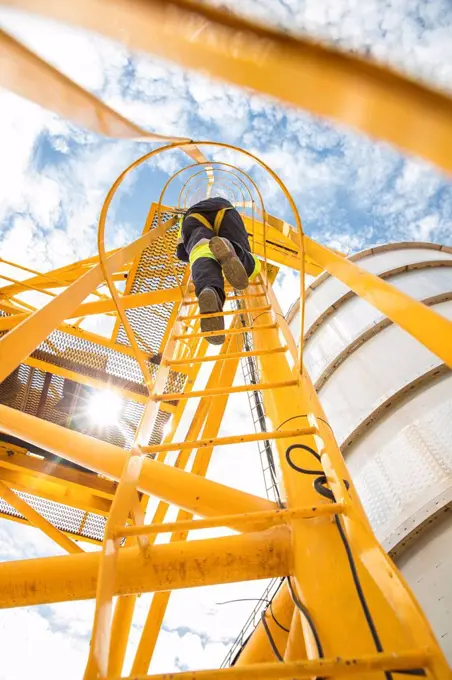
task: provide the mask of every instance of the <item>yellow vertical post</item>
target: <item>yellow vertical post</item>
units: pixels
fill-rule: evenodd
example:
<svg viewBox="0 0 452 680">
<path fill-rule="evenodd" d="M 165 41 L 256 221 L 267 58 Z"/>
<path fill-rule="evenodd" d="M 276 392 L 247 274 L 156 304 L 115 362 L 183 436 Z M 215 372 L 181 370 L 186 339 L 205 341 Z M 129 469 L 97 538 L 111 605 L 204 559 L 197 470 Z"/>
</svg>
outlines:
<svg viewBox="0 0 452 680">
<path fill-rule="evenodd" d="M 348 557 L 334 519 L 325 517 L 308 521 L 298 520 L 292 521 L 293 547 L 293 585 L 296 595 L 309 612 L 310 618 L 301 617 L 308 659 L 323 656 L 350 656 L 375 652 L 376 648 L 364 614 L 352 576 Z M 294 508 L 301 497 L 306 504 L 316 504 L 330 502 L 314 489 L 313 480 L 320 475 L 305 474 L 303 470 L 314 471 L 322 466 L 310 452 L 318 455 L 319 435 L 307 435 L 300 438 L 276 440 L 279 456 L 287 505 Z M 272 421 L 275 429 L 287 429 L 294 426 L 294 420 L 299 419 L 310 425 L 316 424 L 316 413 L 303 385 L 263 393 L 267 414 Z M 376 617 L 377 626 L 385 630 L 385 643 L 390 651 L 403 647 L 409 648 L 410 638 L 409 632 L 402 629 L 395 613 L 385 606 L 384 599 L 374 588 L 370 591 L 371 597 L 370 606 Z M 264 354 L 259 357 L 262 381 L 289 380 L 293 375 L 287 356 L 282 353 L 268 356 Z M 278 330 L 259 332 L 259 326 L 267 324 L 271 321 L 271 313 L 263 313 L 255 319 L 254 341 L 256 349 L 280 346 Z M 360 574 L 362 581 L 366 587 L 370 581 L 364 574 Z M 331 621 L 342 621 L 340 626 L 332 626 Z"/>
<path fill-rule="evenodd" d="M 404 579 L 376 539 L 347 470 L 344 460 L 333 433 L 328 424 L 319 399 L 308 373 L 305 369 L 300 376 L 300 386 L 310 406 L 312 419 L 316 420 L 320 435 L 316 439 L 323 468 L 336 499 L 346 503 L 347 509 L 344 519 L 345 534 L 350 537 L 352 546 L 366 571 L 364 575 L 367 589 L 375 592 L 373 596 L 379 603 L 379 608 L 389 619 L 395 614 L 405 632 L 411 639 L 412 644 L 422 647 L 429 646 L 436 651 L 432 663 L 435 670 L 435 677 L 447 677 L 448 669 L 447 663 L 435 639 L 429 624 Z M 268 287 L 268 294 L 276 313 L 277 322 L 289 348 L 294 362 L 296 358 L 296 342 L 290 340 L 290 330 L 286 320 L 282 313 L 271 286 Z M 347 480 L 348 489 L 345 488 L 344 480 Z"/>
<path fill-rule="evenodd" d="M 131 628 L 135 607 L 137 595 L 125 595 L 118 597 L 115 608 L 112 622 L 111 635 L 111 639 L 108 663 L 108 674 L 112 677 L 119 677 L 121 676 Z"/>
<path fill-rule="evenodd" d="M 143 674 L 147 673 L 170 597 L 170 592 L 154 593 L 132 668 L 132 674 Z M 187 434 L 187 439 L 193 441 L 198 438 L 204 424 L 203 437 L 212 438 L 217 435 L 227 403 L 228 395 L 214 398 L 204 398 L 201 402 Z M 227 340 L 212 371 L 208 383 L 208 387 L 212 384 L 220 385 L 226 388 L 232 384 L 238 365 L 238 359 L 222 362 L 222 357 L 226 356 L 229 350 L 233 351 L 237 345 L 237 340 L 235 336 Z M 206 472 L 212 449 L 197 450 L 193 467 L 192 473 L 204 476 Z M 180 510 L 176 519 L 191 519 L 193 514 Z M 186 540 L 186 534 L 182 536 L 179 532 L 171 535 L 171 541 Z M 181 451 L 184 465 L 188 462 L 191 451 Z M 158 522 L 163 520 L 159 506 L 153 521 Z M 200 470 L 200 461 L 201 457 L 204 463 L 203 468 Z M 208 412 L 208 416 L 204 426 L 205 417 Z"/>
<path fill-rule="evenodd" d="M 282 658 L 284 655 L 288 639 L 288 633 L 291 623 L 294 609 L 294 605 L 292 600 L 286 583 L 284 583 L 279 590 L 272 602 L 271 607 L 267 608 L 265 615 L 265 620 L 268 630 Z M 235 665 L 240 666 L 268 661 L 275 661 L 275 654 L 271 646 L 268 634 L 265 629 L 264 625 L 261 621 L 258 625 L 241 651 L 237 659 Z"/>
<path fill-rule="evenodd" d="M 307 658 L 306 655 L 306 650 L 300 618 L 301 614 L 297 607 L 293 611 L 292 621 L 290 627 L 290 631 L 288 635 L 286 648 L 284 656 L 284 661 L 287 662 L 299 660 Z"/>
</svg>

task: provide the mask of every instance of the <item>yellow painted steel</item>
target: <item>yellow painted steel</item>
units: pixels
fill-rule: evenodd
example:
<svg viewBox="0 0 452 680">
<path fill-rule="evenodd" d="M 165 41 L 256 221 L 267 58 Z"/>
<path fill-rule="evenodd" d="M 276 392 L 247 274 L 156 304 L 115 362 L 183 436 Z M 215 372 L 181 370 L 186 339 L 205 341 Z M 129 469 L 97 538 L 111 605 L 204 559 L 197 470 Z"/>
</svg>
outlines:
<svg viewBox="0 0 452 680">
<path fill-rule="evenodd" d="M 0 279 L 5 280 L 17 285 L 21 289 L 21 292 L 28 291 L 33 291 L 45 294 L 52 297 L 56 297 L 56 293 L 53 292 L 46 289 L 40 289 L 36 286 L 28 284 L 25 282 L 18 281 L 17 279 L 7 276 L 4 274 L 0 274 Z M 0 294 L 2 293 L 2 289 L 0 286 Z"/>
<path fill-rule="evenodd" d="M 72 554 L 84 553 L 83 549 L 74 542 L 41 515 L 4 483 L 0 480 L 0 496 L 26 518 L 30 523 L 43 531 L 48 536 L 65 550 Z"/>
<path fill-rule="evenodd" d="M 279 381 L 264 383 L 260 383 L 248 385 L 248 384 L 226 388 L 229 394 L 233 394 L 259 390 L 271 390 L 293 386 L 297 384 L 297 380 L 287 380 L 285 381 Z M 222 394 L 225 391 L 224 388 L 213 388 L 199 391 L 193 391 L 190 393 L 172 393 L 157 395 L 152 398 L 156 401 L 170 401 L 201 397 L 204 396 L 213 396 Z"/>
<path fill-rule="evenodd" d="M 84 274 L 69 287 L 43 307 L 25 319 L 21 323 L 0 339 L 0 381 L 7 377 L 14 369 L 22 361 L 48 336 L 50 332 L 80 304 L 87 295 L 93 291 L 102 280 L 102 272 L 99 264 Z M 162 226 L 143 236 L 133 243 L 117 252 L 107 259 L 107 268 L 112 271 L 138 253 L 147 245 L 159 237 L 164 230 Z M 167 222 L 165 228 L 169 227 Z"/>
<path fill-rule="evenodd" d="M 290 631 L 287 638 L 287 642 L 284 655 L 284 661 L 288 662 L 307 658 L 301 622 L 301 612 L 296 608 L 294 608 L 293 615 L 290 627 Z"/>
<path fill-rule="evenodd" d="M 218 355 L 203 357 L 196 357 L 185 359 L 168 360 L 168 365 L 173 366 L 189 365 L 197 363 L 218 362 L 221 358 L 221 361 L 250 357 L 260 356 L 262 354 L 273 354 L 287 351 L 287 346 L 283 346 L 267 350 L 256 350 L 241 352 L 229 353 L 225 356 L 218 357 Z"/>
<path fill-rule="evenodd" d="M 227 311 L 218 312 L 207 314 L 197 314 L 185 316 L 182 316 L 178 319 L 181 321 L 194 320 L 198 320 L 202 318 L 211 318 L 221 316 L 236 316 L 241 314 L 245 314 L 243 310 L 225 310 Z M 271 307 L 267 305 L 263 307 L 259 307 L 252 311 L 255 313 L 266 311 L 270 311 Z"/>
<path fill-rule="evenodd" d="M 136 548 L 122 548 L 119 552 L 114 590 L 115 595 L 151 592 L 268 578 L 287 575 L 290 568 L 290 533 L 286 527 L 280 526 L 264 531 L 204 540 L 180 541 L 151 546 L 144 554 Z M 97 577 L 101 556 L 100 551 L 81 554 L 0 563 L 0 609 L 18 606 L 43 604 L 94 598 L 96 590 Z"/>
<path fill-rule="evenodd" d="M 139 482 L 139 490 L 162 499 L 191 511 L 195 514 L 207 517 L 223 514 L 229 512 L 238 513 L 275 509 L 275 504 L 267 500 L 182 471 L 154 460 L 145 459 Z M 0 430 L 14 436 L 26 436 L 29 442 L 66 459 L 114 479 L 119 480 L 124 465 L 126 452 L 118 447 L 80 433 L 65 429 L 54 424 L 4 406 L 0 404 Z"/>
<path fill-rule="evenodd" d="M 185 68 L 207 70 L 212 76 L 277 97 L 317 114 L 331 117 L 373 136 L 387 140 L 410 152 L 424 156 L 448 171 L 452 171 L 452 101 L 449 96 L 378 64 L 315 42 L 304 36 L 295 36 L 255 23 L 240 16 L 193 0 L 153 0 L 143 3 L 138 0 L 110 2 L 108 17 L 100 0 L 78 0 L 77 5 L 40 0 L 8 0 L 8 4 L 39 11 L 64 21 L 69 21 L 121 41 L 126 33 L 128 47 L 148 51 L 180 64 Z M 150 25 L 159 26 L 158 35 L 150 35 L 146 28 Z"/>
<path fill-rule="evenodd" d="M 136 595 L 127 595 L 118 598 L 116 604 L 112 622 L 110 652 L 108 664 L 108 674 L 111 676 L 119 676 L 121 675 L 130 634 L 136 601 Z"/>
<path fill-rule="evenodd" d="M 292 526 L 294 545 L 293 586 L 312 617 L 325 655 L 365 654 L 377 651 L 352 579 L 347 554 L 335 524 L 328 519 L 319 519 L 316 524 L 294 519 Z M 297 468 L 318 468 L 318 463 L 307 454 L 310 449 L 318 454 L 322 463 L 331 462 L 325 473 L 336 499 L 346 504 L 346 532 L 354 535 L 349 525 L 353 516 L 353 532 L 359 532 L 369 551 L 373 545 L 373 553 L 379 544 L 361 518 L 361 508 L 354 503 L 352 495 L 346 489 L 342 480 L 346 480 L 353 494 L 353 489 L 337 444 L 326 450 L 320 429 L 319 434 L 302 437 L 297 442 L 306 448 L 294 449 L 290 458 L 283 440 L 276 440 L 288 507 L 294 507 L 299 498 L 312 503 L 326 501 L 314 488 L 311 476 L 300 472 Z M 413 612 L 401 621 L 399 608 L 389 602 L 384 591 L 380 590 L 379 581 L 374 581 L 366 566 L 361 562 L 358 568 L 359 577 L 367 595 L 383 649 L 394 651 L 410 647 L 416 638 L 416 645 L 430 646 L 432 642 L 430 627 L 424 617 L 422 623 L 416 620 Z M 317 396 L 304 373 L 300 386 L 290 387 L 278 398 L 278 392 L 264 391 L 263 398 L 269 418 L 283 430 L 297 418 L 306 419 L 311 425 L 318 424 Z M 270 360 L 264 354 L 258 357 L 263 380 L 287 378 L 292 374 L 292 369 L 285 356 L 279 353 Z M 267 322 L 267 314 L 262 314 L 255 321 L 254 346 L 261 348 L 268 343 L 274 347 L 280 343 L 278 333 L 259 333 L 259 325 Z M 303 616 L 302 623 L 308 658 L 316 658 L 319 654 L 318 645 L 307 619 Z M 447 666 L 439 654 L 438 678 L 445 674 Z M 400 577 L 391 564 L 392 580 L 401 585 Z M 342 626 L 333 630 L 330 620 L 341 620 Z M 410 602 L 413 597 L 403 585 L 404 597 Z M 364 544 L 355 553 L 357 560 L 364 550 Z M 335 555 L 333 563 L 326 553 Z M 285 322 L 277 315 L 279 326 Z M 310 557 L 316 555 L 311 568 Z M 348 634 L 350 630 L 354 631 L 353 637 Z M 331 436 L 327 444 L 333 444 Z M 309 552 L 303 549 L 309 544 Z M 371 677 L 363 673 L 361 677 Z"/>
<path fill-rule="evenodd" d="M 217 331 L 211 331 L 196 333 L 189 333 L 182 335 L 175 336 L 177 340 L 193 339 L 194 338 L 209 337 L 217 335 L 222 335 L 241 334 L 245 332 L 249 332 L 254 329 L 251 327 L 245 327 L 241 328 L 238 328 L 221 330 Z M 268 330 L 276 328 L 276 326 L 273 322 L 273 324 L 267 324 L 262 330 Z"/>
<path fill-rule="evenodd" d="M 200 439 L 196 441 L 175 442 L 170 444 L 161 444 L 149 446 L 142 446 L 141 450 L 146 453 L 156 453 L 160 451 L 169 451 L 181 449 L 194 449 L 212 446 L 221 446 L 248 442 L 270 440 L 281 438 L 289 438 L 317 432 L 317 428 L 313 427 L 305 427 L 283 432 L 277 431 L 270 431 L 245 435 L 235 435 L 227 437 L 206 439 Z"/>
<path fill-rule="evenodd" d="M 367 655 L 351 657 L 328 658 L 311 661 L 305 661 L 289 662 L 284 664 L 276 663 L 261 663 L 244 667 L 238 666 L 221 670 L 188 671 L 184 672 L 123 677 L 122 680 L 223 680 L 277 680 L 282 679 L 295 680 L 319 676 L 326 677 L 344 677 L 348 675 L 363 677 L 375 677 L 375 671 L 393 670 L 396 666 L 401 671 L 409 669 L 426 668 L 430 666 L 432 655 L 429 650 L 417 652 L 402 650 L 399 655 L 383 654 L 376 656 Z M 118 677 L 111 680 L 120 680 Z"/>
<path fill-rule="evenodd" d="M 130 344 L 121 350 L 141 363 L 149 396 L 130 451 L 0 404 L 0 431 L 120 482 L 114 495 L 110 485 L 102 496 L 108 513 L 102 552 L 0 564 L 0 608 L 96 597 L 96 610 L 86 680 L 106 680 L 121 675 L 137 593 L 154 593 L 131 673 L 137 679 L 147 672 L 172 589 L 282 576 L 287 578 L 261 624 L 257 626 L 232 669 L 184 673 L 179 678 L 305 677 L 358 674 L 362 680 L 375 678 L 375 670 L 427 667 L 428 677 L 443 680 L 450 678 L 449 669 L 425 618 L 403 580 L 372 534 L 339 450 L 302 361 L 302 341 L 299 352 L 272 289 L 267 256 L 286 247 L 300 271 L 301 334 L 303 338 L 304 276 L 309 266 L 329 271 L 376 305 L 391 309 L 401 325 L 432 349 L 432 339 L 419 332 L 418 309 L 407 295 L 404 307 L 392 288 L 382 288 L 372 275 L 364 280 L 356 266 L 305 237 L 296 207 L 281 180 L 251 153 L 243 152 L 247 158 L 259 162 L 284 191 L 293 210 L 297 229 L 291 232 L 286 222 L 268 220 L 262 200 L 262 227 L 253 219 L 253 235 L 264 256 L 263 274 L 251 289 L 226 301 L 246 303 L 241 313 L 227 309 L 224 315 L 233 317 L 223 348 L 213 356 L 206 356 L 206 337 L 224 332 L 199 332 L 200 315 L 188 297 L 194 291 L 187 278 L 179 278 L 170 257 L 169 271 L 175 277 L 177 288 L 148 295 L 146 303 L 175 301 L 160 343 L 161 362 L 152 376 L 139 345 L 141 329 L 128 323 L 124 310 L 139 306 L 130 291 L 143 249 L 160 237 L 166 249 L 165 233 L 174 223 L 174 218 L 161 225 L 162 201 L 149 209 L 143 236 L 129 246 L 107 254 L 103 246 L 103 232 L 110 202 L 127 173 L 156 154 L 184 147 L 182 142 L 150 152 L 127 168 L 114 184 L 102 209 L 99 232 L 99 256 L 40 277 L 62 276 L 70 285 L 39 311 L 15 315 L 22 318 L 0 341 L 0 380 L 17 367 L 56 328 L 67 330 L 67 334 L 117 351 L 118 343 L 61 324 L 65 319 L 78 317 L 81 308 L 114 312 L 127 330 Z M 285 507 L 205 478 L 214 446 L 274 440 L 279 454 Z M 274 428 L 270 433 L 217 436 L 230 394 L 260 391 Z M 239 359 L 249 357 L 258 359 L 260 378 L 247 385 L 232 385 Z M 162 406 L 174 411 L 170 435 L 163 444 L 149 444 Z M 183 443 L 171 441 L 190 398 L 201 399 Z M 224 538 L 186 541 L 190 530 L 226 526 L 242 533 Z M 142 492 L 161 499 L 150 526 L 144 520 Z M 0 454 L 0 470 L 27 484 L 30 469 L 10 466 Z M 82 303 L 106 279 L 113 299 Z M 167 386 L 173 367 L 182 367 L 183 388 Z M 199 368 L 212 369 L 205 388 L 193 389 Z M 128 273 L 126 296 L 119 296 L 114 282 Z M 180 509 L 175 522 L 164 522 L 171 503 Z M 242 351 L 243 333 L 252 335 L 253 350 Z M 170 543 L 154 545 L 156 535 L 170 531 Z M 41 522 L 41 528 L 61 541 L 61 533 Z M 169 451 L 179 452 L 173 467 L 165 461 Z M 114 617 L 112 606 L 115 595 L 120 596 Z M 272 664 L 275 654 L 287 662 Z M 120 547 L 123 536 L 128 537 L 127 547 Z M 68 380 L 78 371 L 61 374 Z M 443 341 L 434 345 L 447 352 Z M 217 145 L 237 152 L 235 146 Z"/>
<path fill-rule="evenodd" d="M 335 253 L 328 248 L 317 243 L 305 236 L 306 250 L 323 268 L 350 288 L 357 294 L 371 304 L 418 340 L 452 368 L 452 322 L 442 316 L 431 308 L 414 299 L 388 282 L 362 268 L 357 264 Z"/>
<path fill-rule="evenodd" d="M 271 606 L 267 608 L 265 616 L 266 623 L 275 644 L 281 656 L 284 656 L 288 638 L 287 630 L 289 630 L 294 610 L 294 604 L 290 596 L 289 590 L 286 583 L 283 583 L 271 602 Z M 248 642 L 243 648 L 238 657 L 235 664 L 238 667 L 247 667 L 251 664 L 274 661 L 275 655 L 270 643 L 269 637 L 261 620 L 258 624 Z"/>
<path fill-rule="evenodd" d="M 261 529 L 280 524 L 284 524 L 295 519 L 309 519 L 327 515 L 341 514 L 346 507 L 340 503 L 333 503 L 326 505 L 305 507 L 288 510 L 279 509 L 273 511 L 243 514 L 239 516 L 235 515 L 225 515 L 214 519 L 196 520 L 185 520 L 146 525 L 139 525 L 113 530 L 114 537 L 126 537 L 179 531 L 183 532 L 193 530 L 228 526 L 243 527 L 250 523 L 254 526 L 262 525 Z"/>
</svg>

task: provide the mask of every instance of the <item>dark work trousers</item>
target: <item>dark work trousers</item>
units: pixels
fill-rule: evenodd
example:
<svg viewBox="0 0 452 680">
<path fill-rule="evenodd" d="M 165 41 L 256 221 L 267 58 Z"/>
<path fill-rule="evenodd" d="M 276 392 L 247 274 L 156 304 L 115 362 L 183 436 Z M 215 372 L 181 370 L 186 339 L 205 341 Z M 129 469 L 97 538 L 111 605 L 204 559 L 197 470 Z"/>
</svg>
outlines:
<svg viewBox="0 0 452 680">
<path fill-rule="evenodd" d="M 247 233 L 241 217 L 234 208 L 225 212 L 218 235 L 227 239 L 231 242 L 237 255 L 244 266 L 249 276 L 253 273 L 255 266 L 255 259 L 251 253 Z M 201 257 L 193 262 L 191 269 L 192 276 L 197 297 L 206 286 L 215 289 L 218 294 L 223 305 L 225 300 L 224 281 L 221 265 L 214 259 L 207 257 Z M 215 235 L 214 231 L 204 226 L 195 218 L 187 215 L 182 225 L 183 246 L 188 256 L 194 247 L 202 240 L 209 240 Z M 205 211 L 193 206 L 192 211 L 200 213 L 213 225 L 218 209 L 232 205 L 227 201 L 221 198 L 222 202 L 217 210 Z M 186 259 L 181 254 L 178 249 L 178 255 L 180 259 Z"/>
</svg>

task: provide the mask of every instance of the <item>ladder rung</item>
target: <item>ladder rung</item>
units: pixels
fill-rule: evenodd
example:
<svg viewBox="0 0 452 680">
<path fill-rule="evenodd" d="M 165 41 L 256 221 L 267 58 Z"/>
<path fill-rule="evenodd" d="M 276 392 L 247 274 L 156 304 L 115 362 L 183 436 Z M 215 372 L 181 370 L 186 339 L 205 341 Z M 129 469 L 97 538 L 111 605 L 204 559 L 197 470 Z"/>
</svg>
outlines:
<svg viewBox="0 0 452 680">
<path fill-rule="evenodd" d="M 175 340 L 189 340 L 197 338 L 217 336 L 226 335 L 231 335 L 244 333 L 256 331 L 275 329 L 277 328 L 277 324 L 269 324 L 261 326 L 253 327 L 231 328 L 227 329 L 203 332 L 195 333 L 190 333 L 173 336 Z"/>
<path fill-rule="evenodd" d="M 238 315 L 242 314 L 251 313 L 271 311 L 272 308 L 269 304 L 268 306 L 258 307 L 251 309 L 245 308 L 247 309 L 229 310 L 220 312 L 216 312 L 204 314 L 199 314 L 184 316 L 179 317 L 179 321 L 184 321 L 191 320 L 212 318 L 222 316 Z"/>
<path fill-rule="evenodd" d="M 247 289 L 251 287 L 263 286 L 264 285 L 262 281 L 253 281 L 248 283 Z M 195 287 L 193 285 L 189 284 L 186 289 L 190 292 L 194 292 L 195 291 Z M 233 288 L 230 284 L 225 286 L 225 291 L 232 291 L 237 289 Z"/>
<path fill-rule="evenodd" d="M 230 360 L 240 358 L 268 355 L 287 351 L 289 347 L 285 346 L 274 348 L 267 350 L 254 350 L 246 352 L 234 352 L 222 355 L 218 354 L 217 355 L 176 360 L 167 360 L 167 366 L 184 365 L 190 365 L 196 363 L 202 363 L 206 362 Z"/>
<path fill-rule="evenodd" d="M 291 380 L 289 381 L 285 381 L 269 383 L 259 383 L 251 385 L 243 385 L 239 386 L 210 388 L 205 390 L 188 392 L 189 393 L 174 393 L 155 395 L 150 398 L 156 402 L 167 401 L 172 401 L 209 396 L 219 396 L 228 394 L 245 392 L 250 391 L 256 391 L 297 386 L 299 381 L 295 380 Z"/>
<path fill-rule="evenodd" d="M 242 295 L 238 295 L 230 296 L 226 297 L 225 302 L 226 303 L 230 301 L 242 300 L 250 298 L 266 297 L 266 292 L 262 293 L 253 293 Z M 197 304 L 198 300 L 196 298 L 190 299 L 182 301 L 184 305 Z"/>
<path fill-rule="evenodd" d="M 344 507 L 343 503 L 327 503 L 317 506 L 309 506 L 287 510 L 283 509 L 245 513 L 241 515 L 232 514 L 197 520 L 182 520 L 164 523 L 157 523 L 149 525 L 138 525 L 115 529 L 112 533 L 113 538 L 144 535 L 201 529 L 213 528 L 232 525 L 245 525 L 249 523 L 261 523 L 268 527 L 277 524 L 282 524 L 294 519 L 308 519 L 316 517 L 344 513 Z"/>
<path fill-rule="evenodd" d="M 231 436 L 227 437 L 200 439 L 196 441 L 174 442 L 166 444 L 160 444 L 140 447 L 144 453 L 150 453 L 169 452 L 169 451 L 198 449 L 203 447 L 220 446 L 250 442 L 289 438 L 314 434 L 318 432 L 317 427 L 307 427 L 284 431 L 273 431 Z"/>
<path fill-rule="evenodd" d="M 398 674 L 408 670 L 430 668 L 435 657 L 435 651 L 420 649 L 395 652 L 377 652 L 363 656 L 341 656 L 281 662 L 277 661 L 264 662 L 247 665 L 246 668 L 234 665 L 231 667 L 211 670 L 189 671 L 167 674 L 139 675 L 140 680 L 191 680 L 261 680 L 267 680 L 276 679 L 281 680 L 304 679 L 316 677 L 352 677 L 359 678 L 380 671 L 386 671 Z M 137 675 L 132 676 L 121 676 L 123 680 L 137 680 Z M 116 677 L 109 676 L 110 680 L 120 680 Z M 447 672 L 440 677 L 447 678 Z M 427 673 L 432 678 L 433 674 Z"/>
</svg>

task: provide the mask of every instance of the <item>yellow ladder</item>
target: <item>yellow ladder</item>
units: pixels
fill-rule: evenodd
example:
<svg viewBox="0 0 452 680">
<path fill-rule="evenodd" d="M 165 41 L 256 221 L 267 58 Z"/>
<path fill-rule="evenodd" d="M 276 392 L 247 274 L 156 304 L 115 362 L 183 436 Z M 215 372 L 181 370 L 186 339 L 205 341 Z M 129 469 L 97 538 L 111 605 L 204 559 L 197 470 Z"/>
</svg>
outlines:
<svg viewBox="0 0 452 680">
<path fill-rule="evenodd" d="M 131 620 L 130 610 L 122 622 L 117 618 L 126 611 L 124 598 L 119 598 L 115 618 L 112 606 L 116 575 L 121 566 L 121 541 L 136 541 L 146 570 L 158 569 L 156 550 L 151 544 L 160 533 L 172 533 L 168 551 L 175 587 L 285 576 L 284 584 L 231 668 L 169 674 L 146 675 L 170 593 L 167 584 L 156 589 L 129 678 L 196 680 L 335 677 L 385 678 L 391 680 L 414 675 L 444 680 L 451 674 L 427 622 L 402 577 L 375 538 L 360 503 L 337 444 L 306 371 L 300 369 L 295 342 L 265 273 L 254 286 L 242 293 L 229 295 L 225 302 L 244 305 L 221 313 L 232 321 L 225 331 L 200 332 L 195 299 L 187 298 L 180 302 L 176 322 L 169 334 L 143 419 L 145 432 L 151 432 L 160 403 L 200 398 L 200 403 L 184 441 L 150 445 L 135 445 L 128 456 L 107 523 L 97 586 L 95 623 L 85 680 L 121 677 L 123 654 L 117 652 L 117 645 L 124 647 Z M 193 519 L 193 513 L 183 509 L 192 478 L 205 475 L 213 447 L 264 440 L 276 442 L 285 496 L 283 507 L 262 499 L 257 510 L 256 497 L 215 483 L 216 495 L 199 495 L 201 519 Z M 192 451 L 196 451 L 191 475 L 181 477 L 179 512 L 176 522 L 164 522 L 168 504 L 161 501 L 152 522 L 146 525 L 137 490 L 144 456 L 179 451 L 176 467 L 185 467 Z M 267 415 L 276 426 L 269 432 L 217 436 L 229 394 L 262 390 Z M 184 392 L 165 392 L 169 370 L 185 369 L 198 363 L 211 367 L 207 388 L 195 391 L 189 385 Z M 239 359 L 252 356 L 257 358 L 262 381 L 257 384 L 232 386 Z M 189 531 L 226 526 L 241 532 L 235 536 L 185 542 Z M 205 356 L 207 335 L 224 334 L 227 339 L 217 355 Z M 244 332 L 253 336 L 253 350 L 243 352 L 242 341 Z"/>
</svg>

